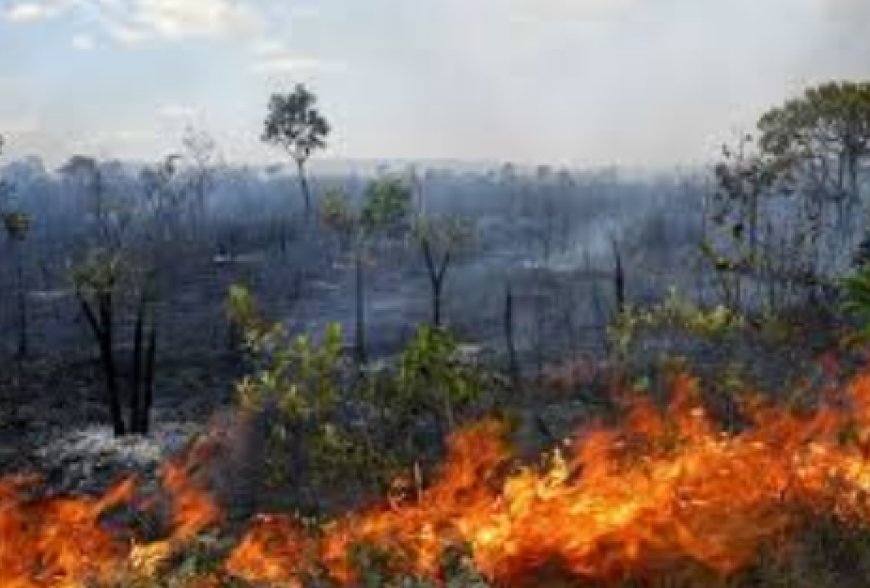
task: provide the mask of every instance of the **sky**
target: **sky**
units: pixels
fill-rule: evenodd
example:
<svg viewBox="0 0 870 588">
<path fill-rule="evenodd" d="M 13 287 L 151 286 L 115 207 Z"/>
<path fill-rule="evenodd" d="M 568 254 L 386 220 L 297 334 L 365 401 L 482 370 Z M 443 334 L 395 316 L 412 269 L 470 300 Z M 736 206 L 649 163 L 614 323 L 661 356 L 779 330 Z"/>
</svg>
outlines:
<svg viewBox="0 0 870 588">
<path fill-rule="evenodd" d="M 810 85 L 831 79 L 870 79 L 870 0 L 0 0 L 0 133 L 6 135 L 8 156 L 38 155 L 55 164 L 78 152 L 102 157 L 154 161 L 179 149 L 181 136 L 188 124 L 213 134 L 228 162 L 265 163 L 280 160 L 281 154 L 259 141 L 269 95 L 305 82 L 319 97 L 320 107 L 333 126 L 325 158 L 450 159 L 583 166 L 618 165 L 648 167 L 695 165 L 715 159 L 720 145 L 751 129 L 759 114 Z"/>
</svg>

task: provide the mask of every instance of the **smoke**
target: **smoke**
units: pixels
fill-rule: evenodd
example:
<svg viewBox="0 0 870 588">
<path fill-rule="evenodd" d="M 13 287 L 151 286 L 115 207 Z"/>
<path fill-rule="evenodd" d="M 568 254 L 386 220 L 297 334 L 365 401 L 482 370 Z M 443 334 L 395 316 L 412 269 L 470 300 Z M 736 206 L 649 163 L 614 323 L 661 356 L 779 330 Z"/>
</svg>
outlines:
<svg viewBox="0 0 870 588">
<path fill-rule="evenodd" d="M 0 122 L 15 123 L 32 113 L 44 125 L 44 133 L 63 137 L 12 136 L 9 149 L 62 151 L 60 141 L 83 133 L 117 137 L 108 148 L 153 154 L 162 150 L 165 118 L 153 116 L 165 104 L 194 104 L 204 112 L 225 115 L 211 130 L 217 136 L 241 136 L 249 139 L 231 141 L 236 157 L 262 158 L 258 137 L 263 95 L 301 77 L 311 78 L 336 129 L 329 153 L 351 157 L 445 158 L 583 164 L 667 165 L 706 161 L 735 128 L 750 129 L 763 110 L 823 80 L 870 78 L 870 0 L 734 0 L 725 3 L 688 0 L 447 0 L 427 4 L 374 0 L 364 8 L 347 0 L 323 8 L 308 37 L 318 39 L 310 48 L 263 38 L 265 46 L 287 51 L 268 65 L 269 76 L 251 76 L 251 70 L 261 71 L 263 57 L 236 43 L 197 45 L 173 60 L 166 51 L 91 51 L 65 59 L 42 59 L 45 49 L 24 37 L 0 34 L 0 49 L 17 56 L 18 71 L 0 68 Z M 222 32 L 231 25 L 217 25 L 200 13 L 204 8 L 170 11 L 165 7 L 182 5 L 175 0 L 50 0 L 83 6 L 146 6 L 166 8 L 150 13 L 166 34 Z M 155 135 L 149 147 L 118 132 L 144 125 Z M 128 24 L 128 17 L 105 10 L 95 22 Z M 71 98 L 64 90 L 67 79 L 74 76 L 82 92 Z M 6 85 L 1 77 L 15 74 L 25 81 Z M 313 66 L 340 62 L 347 67 L 318 69 Z M 237 4 L 232 0 L 210 0 L 207 4 Z M 82 33 L 70 24 L 64 35 Z M 69 38 L 57 43 L 68 53 Z M 300 61 L 296 49 L 312 55 Z M 317 45 L 329 48 L 321 56 Z"/>
<path fill-rule="evenodd" d="M 844 78 L 870 78 L 870 35 L 866 34 L 870 26 L 870 0 L 816 0 L 820 10 L 820 33 L 819 37 L 824 45 L 817 58 L 823 61 L 831 75 Z"/>
<path fill-rule="evenodd" d="M 503 0 L 503 2 L 516 18 L 528 20 L 556 20 L 564 22 L 599 22 L 621 17 L 629 13 L 638 6 L 638 0 L 587 0 L 583 1 L 569 0 Z"/>
<path fill-rule="evenodd" d="M 822 0 L 826 11 L 831 18 L 845 24 L 862 27 L 870 23 L 870 3 L 866 0 Z"/>
</svg>

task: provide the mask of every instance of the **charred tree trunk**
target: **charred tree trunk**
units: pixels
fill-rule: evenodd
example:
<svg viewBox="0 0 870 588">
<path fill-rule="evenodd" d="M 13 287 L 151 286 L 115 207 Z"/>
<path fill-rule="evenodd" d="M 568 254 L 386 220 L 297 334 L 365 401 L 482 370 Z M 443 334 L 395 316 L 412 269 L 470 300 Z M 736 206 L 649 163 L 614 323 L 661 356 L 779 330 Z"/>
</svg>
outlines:
<svg viewBox="0 0 870 588">
<path fill-rule="evenodd" d="M 24 278 L 23 261 L 23 255 L 21 249 L 21 243 L 15 245 L 16 270 L 17 292 L 18 318 L 18 335 L 17 358 L 24 359 L 28 357 L 29 353 L 28 318 L 27 297 Z"/>
<path fill-rule="evenodd" d="M 140 433 L 145 434 L 149 433 L 150 427 L 150 416 L 153 403 L 153 398 L 154 378 L 156 359 L 157 326 L 156 321 L 152 323 L 148 340 L 148 346 L 145 361 L 145 371 L 143 383 L 143 409 L 141 414 Z"/>
<path fill-rule="evenodd" d="M 98 344 L 100 355 L 100 360 L 106 385 L 107 401 L 115 436 L 123 436 L 126 432 L 126 428 L 122 413 L 116 363 L 114 352 L 113 298 L 111 293 L 98 293 L 97 298 L 97 311 L 95 312 L 88 300 L 80 296 L 79 300 L 84 314 Z"/>
<path fill-rule="evenodd" d="M 134 346 L 132 362 L 132 380 L 130 384 L 131 393 L 130 398 L 130 412 L 129 421 L 132 433 L 138 433 L 138 427 L 142 410 L 142 395 L 140 386 L 142 381 L 142 370 L 143 366 L 142 355 L 144 311 L 144 300 L 140 300 L 137 310 L 134 331 Z"/>
<path fill-rule="evenodd" d="M 442 282 L 439 280 L 434 280 L 432 284 L 433 290 L 433 311 L 432 322 L 434 327 L 440 328 L 442 324 Z"/>
<path fill-rule="evenodd" d="M 126 434 L 126 429 L 121 411 L 121 404 L 116 363 L 114 355 L 114 329 L 113 296 L 109 293 L 99 295 L 99 314 L 102 327 L 100 341 L 101 354 L 106 380 L 109 406 L 115 434 L 119 436 Z"/>
<path fill-rule="evenodd" d="M 363 258 L 362 253 L 358 251 L 355 256 L 355 307 L 356 313 L 355 336 L 355 345 L 356 359 L 361 366 L 367 362 L 366 338 L 365 333 L 365 310 L 364 287 L 365 283 L 364 276 Z"/>
<path fill-rule="evenodd" d="M 311 216 L 312 207 L 310 189 L 305 167 L 305 162 L 301 159 L 296 159 L 298 182 L 299 180 L 299 186 L 303 196 L 305 209 L 305 215 L 307 220 L 310 220 Z"/>
<path fill-rule="evenodd" d="M 137 310 L 134 338 L 131 378 L 129 384 L 130 395 L 129 418 L 125 423 L 122 407 L 121 390 L 114 347 L 115 331 L 113 297 L 112 292 L 101 292 L 96 295 L 96 312 L 88 299 L 79 294 L 79 301 L 84 315 L 98 344 L 100 355 L 100 361 L 105 381 L 108 406 L 115 436 L 122 436 L 128 433 L 148 434 L 150 418 L 149 417 L 152 403 L 156 350 L 156 322 L 152 317 L 146 340 L 145 324 L 147 319 L 149 302 L 144 294 Z"/>
<path fill-rule="evenodd" d="M 847 149 L 846 160 L 848 180 L 848 185 L 849 197 L 856 205 L 860 203 L 859 166 L 860 154 L 863 150 L 863 147 L 852 147 Z"/>
<path fill-rule="evenodd" d="M 150 318 L 151 322 L 146 341 L 145 323 L 148 318 L 150 304 L 147 294 L 143 293 L 138 305 L 134 333 L 134 352 L 132 360 L 132 380 L 130 384 L 131 395 L 130 406 L 130 428 L 132 433 L 145 435 L 149 432 L 151 403 L 153 394 L 154 368 L 156 352 L 156 321 L 153 315 L 153 307 Z"/>
<path fill-rule="evenodd" d="M 449 250 L 445 253 L 440 262 L 436 262 L 434 253 L 429 242 L 424 240 L 421 244 L 424 260 L 429 278 L 432 294 L 432 325 L 437 328 L 442 327 L 442 309 L 443 287 L 445 276 L 451 260 L 451 253 Z"/>
<path fill-rule="evenodd" d="M 614 273 L 613 277 L 614 289 L 614 293 L 616 304 L 616 311 L 618 315 L 622 315 L 626 308 L 625 281 L 624 269 L 621 254 L 618 243 L 614 240 L 612 243 L 614 256 Z"/>
</svg>

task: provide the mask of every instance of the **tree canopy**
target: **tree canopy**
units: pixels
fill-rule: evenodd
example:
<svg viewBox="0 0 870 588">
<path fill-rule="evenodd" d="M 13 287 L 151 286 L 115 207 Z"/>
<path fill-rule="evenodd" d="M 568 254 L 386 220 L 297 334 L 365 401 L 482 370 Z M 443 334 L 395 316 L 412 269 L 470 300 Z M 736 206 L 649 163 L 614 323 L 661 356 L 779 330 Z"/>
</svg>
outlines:
<svg viewBox="0 0 870 588">
<path fill-rule="evenodd" d="M 821 188 L 825 188 L 831 196 L 856 200 L 859 196 L 859 168 L 862 161 L 870 156 L 870 82 L 829 82 L 806 90 L 802 96 L 787 101 L 784 105 L 772 109 L 762 116 L 758 124 L 760 133 L 759 146 L 763 153 L 789 162 L 804 172 L 810 172 L 812 180 Z"/>
<path fill-rule="evenodd" d="M 300 188 L 304 198 L 306 215 L 311 215 L 311 193 L 305 173 L 305 164 L 314 151 L 326 148 L 326 138 L 330 132 L 330 125 L 317 108 L 317 97 L 302 84 L 297 84 L 290 94 L 273 94 L 270 100 L 262 140 L 267 143 L 282 147 L 296 163 Z"/>
<path fill-rule="evenodd" d="M 292 92 L 287 94 L 273 94 L 270 100 L 262 141 L 282 147 L 297 163 L 304 163 L 314 151 L 326 148 L 326 139 L 331 129 L 329 123 L 317 108 L 317 97 L 302 84 L 297 84 Z"/>
</svg>

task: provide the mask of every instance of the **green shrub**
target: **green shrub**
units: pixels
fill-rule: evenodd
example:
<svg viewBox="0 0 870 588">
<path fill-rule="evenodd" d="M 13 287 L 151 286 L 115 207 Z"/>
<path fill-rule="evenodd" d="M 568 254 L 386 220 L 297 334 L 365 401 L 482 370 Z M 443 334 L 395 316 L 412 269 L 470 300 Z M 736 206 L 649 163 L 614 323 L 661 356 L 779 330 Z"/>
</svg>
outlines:
<svg viewBox="0 0 870 588">
<path fill-rule="evenodd" d="M 658 305 L 647 308 L 628 308 L 619 315 L 608 331 L 608 337 L 614 351 L 621 357 L 625 357 L 639 335 L 646 331 L 665 329 L 676 330 L 707 339 L 720 339 L 746 323 L 741 315 L 722 305 L 708 309 L 702 308 L 680 296 L 676 289 L 672 289 L 664 301 Z"/>
<path fill-rule="evenodd" d="M 444 437 L 480 398 L 484 385 L 480 370 L 461 360 L 458 343 L 448 331 L 428 326 L 421 327 L 393 367 L 358 374 L 342 355 L 342 332 L 338 325 L 329 325 L 319 343 L 304 335 L 290 336 L 282 324 L 269 324 L 262 317 L 248 289 L 234 285 L 229 294 L 229 316 L 239 331 L 251 372 L 236 384 L 239 406 L 244 410 L 267 416 L 267 471 L 272 487 L 314 485 L 311 496 L 323 497 L 317 489 L 351 491 L 353 481 L 373 490 L 380 490 L 399 472 L 438 448 Z M 430 430 L 433 420 L 438 423 L 437 430 Z"/>
<path fill-rule="evenodd" d="M 864 264 L 862 267 L 842 281 L 843 303 L 844 310 L 855 317 L 860 323 L 860 333 L 863 339 L 870 337 L 870 264 Z"/>
<path fill-rule="evenodd" d="M 461 362 L 458 357 L 458 344 L 452 335 L 444 329 L 424 325 L 419 330 L 402 355 L 397 376 L 397 388 L 401 401 L 415 408 L 423 406 L 440 415 L 449 428 L 454 428 L 456 421 L 456 411 L 464 409 L 479 399 L 482 391 L 482 381 L 480 373 L 474 368 Z"/>
</svg>

